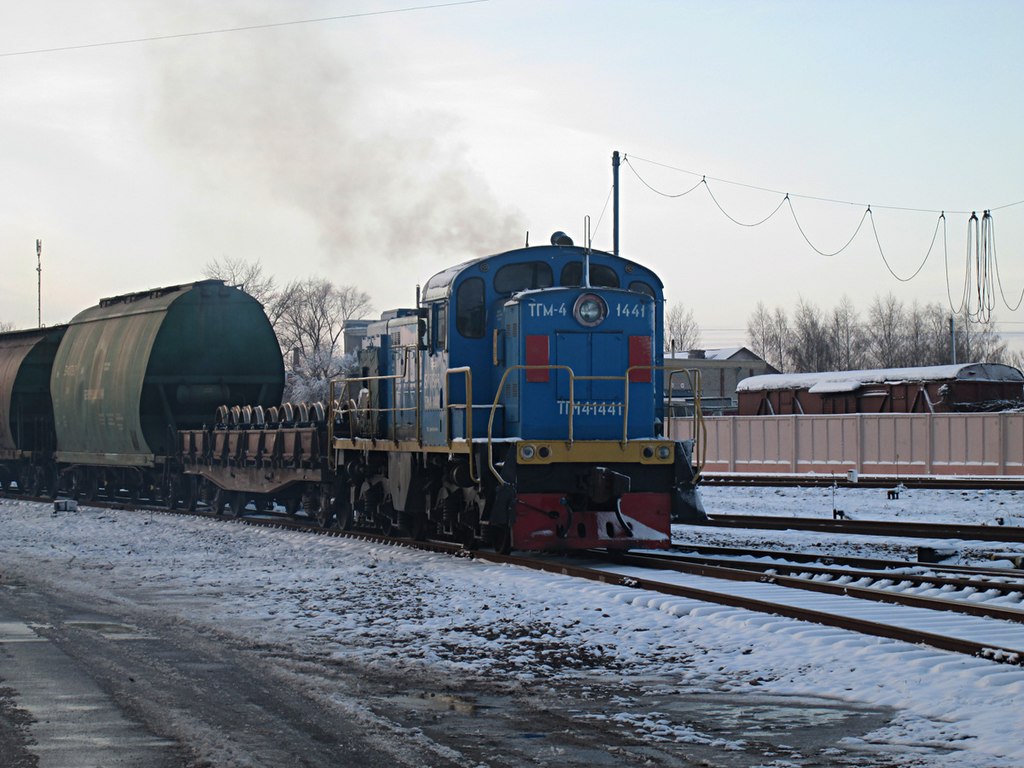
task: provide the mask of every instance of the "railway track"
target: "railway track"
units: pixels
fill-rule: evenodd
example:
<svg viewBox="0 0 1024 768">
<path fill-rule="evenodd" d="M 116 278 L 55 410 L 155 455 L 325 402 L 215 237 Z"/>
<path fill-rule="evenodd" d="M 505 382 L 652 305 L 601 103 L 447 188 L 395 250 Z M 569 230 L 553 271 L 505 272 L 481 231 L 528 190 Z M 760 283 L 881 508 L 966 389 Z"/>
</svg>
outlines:
<svg viewBox="0 0 1024 768">
<path fill-rule="evenodd" d="M 950 523 L 932 523 L 868 520 L 715 514 L 706 521 L 697 525 L 719 527 L 778 530 L 797 530 L 860 535 L 938 539 L 956 539 L 1024 543 L 1024 526 L 991 526 Z"/>
<path fill-rule="evenodd" d="M 322 534 L 411 547 L 456 556 L 469 556 L 482 561 L 512 565 L 685 598 L 705 604 L 730 606 L 759 613 L 776 615 L 875 636 L 918 644 L 1024 667 L 1024 612 L 1018 608 L 977 604 L 966 599 L 956 600 L 905 594 L 888 589 L 846 584 L 831 584 L 811 578 L 783 574 L 776 570 L 706 563 L 687 562 L 683 556 L 652 553 L 604 556 L 594 552 L 591 562 L 583 563 L 562 557 L 503 555 L 487 551 L 469 551 L 460 544 L 432 541 L 425 542 L 358 531 L 325 530 L 301 517 L 254 516 L 232 517 L 203 510 L 188 512 L 156 509 L 161 512 L 223 519 L 240 524 L 305 530 Z M 118 502 L 94 504 L 106 508 L 129 509 L 130 505 Z M 811 574 L 818 569 L 798 564 L 797 570 Z M 889 579 L 876 572 L 869 579 L 877 582 Z M 977 588 L 985 583 L 976 578 L 971 588 Z M 937 588 L 957 585 L 954 580 Z"/>
<path fill-rule="evenodd" d="M 700 483 L 707 485 L 771 487 L 775 486 L 828 487 L 834 486 L 843 487 L 893 488 L 901 485 L 907 488 L 920 488 L 970 490 L 1024 490 L 1024 476 L 1013 477 L 993 476 L 974 477 L 958 476 L 944 477 L 940 476 L 914 475 L 896 477 L 889 475 L 859 475 L 856 481 L 851 481 L 846 474 L 829 475 L 819 474 L 795 474 L 775 473 L 755 474 L 733 473 L 712 473 L 704 472 Z"/>
<path fill-rule="evenodd" d="M 785 565 L 796 563 L 805 563 L 826 565 L 844 565 L 854 569 L 860 568 L 878 571 L 883 570 L 895 571 L 899 569 L 925 569 L 930 572 L 999 577 L 1005 577 L 1019 574 L 1024 579 L 1024 569 L 1012 570 L 1005 568 L 989 568 L 978 566 L 936 563 L 924 561 L 909 561 L 893 560 L 874 557 L 850 556 L 779 550 L 752 550 L 748 548 L 685 544 L 674 547 L 674 551 L 727 558 L 733 557 L 754 558 L 771 561 Z"/>
</svg>

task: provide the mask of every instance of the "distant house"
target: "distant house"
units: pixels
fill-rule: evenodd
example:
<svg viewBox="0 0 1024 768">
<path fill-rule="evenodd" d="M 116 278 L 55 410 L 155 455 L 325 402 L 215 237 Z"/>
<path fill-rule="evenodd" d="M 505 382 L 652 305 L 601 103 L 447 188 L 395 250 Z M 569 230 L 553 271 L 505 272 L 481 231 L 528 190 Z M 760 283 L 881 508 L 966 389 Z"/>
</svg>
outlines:
<svg viewBox="0 0 1024 768">
<path fill-rule="evenodd" d="M 699 371 L 702 408 L 705 413 L 712 414 L 735 410 L 737 406 L 737 389 L 739 382 L 748 377 L 779 372 L 759 356 L 747 348 L 742 347 L 666 352 L 664 357 L 666 397 L 670 394 L 676 415 L 692 412 L 695 382 L 680 371 Z"/>
</svg>

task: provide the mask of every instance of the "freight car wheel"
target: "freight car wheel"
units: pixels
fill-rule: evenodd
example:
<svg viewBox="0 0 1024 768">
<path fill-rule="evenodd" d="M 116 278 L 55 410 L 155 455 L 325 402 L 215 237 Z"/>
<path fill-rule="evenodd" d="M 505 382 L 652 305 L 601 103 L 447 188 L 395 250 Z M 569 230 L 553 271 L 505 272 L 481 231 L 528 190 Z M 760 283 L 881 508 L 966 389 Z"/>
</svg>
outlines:
<svg viewBox="0 0 1024 768">
<path fill-rule="evenodd" d="M 223 514 L 224 509 L 228 501 L 229 492 L 217 487 L 213 494 L 212 507 L 215 514 L 219 515 Z"/>
<path fill-rule="evenodd" d="M 184 479 L 179 475 L 175 473 L 168 478 L 165 496 L 165 505 L 167 509 L 173 511 L 179 509 L 181 497 L 183 496 L 183 489 Z"/>
<path fill-rule="evenodd" d="M 38 468 L 34 468 L 32 472 L 28 486 L 27 486 L 29 495 L 35 497 L 40 496 L 43 487 L 42 474 L 42 470 Z"/>
<path fill-rule="evenodd" d="M 237 518 L 243 517 L 245 508 L 248 502 L 248 496 L 243 492 L 238 491 L 230 494 L 229 504 L 232 515 Z"/>
<path fill-rule="evenodd" d="M 53 465 L 45 472 L 44 477 L 47 490 L 47 497 L 50 501 L 56 499 L 60 490 L 60 475 L 58 465 Z"/>
<path fill-rule="evenodd" d="M 17 477 L 17 482 L 18 490 L 21 495 L 28 495 L 32 484 L 32 478 L 33 474 L 32 469 L 29 465 L 24 464 L 19 467 Z"/>
<path fill-rule="evenodd" d="M 91 469 L 84 470 L 85 476 L 84 481 L 83 498 L 85 502 L 90 503 L 95 501 L 98 495 L 99 483 L 99 478 L 97 472 Z"/>
<path fill-rule="evenodd" d="M 182 503 L 184 510 L 191 512 L 195 512 L 198 501 L 198 484 L 195 476 L 187 476 L 183 478 L 183 486 L 184 490 Z"/>
</svg>

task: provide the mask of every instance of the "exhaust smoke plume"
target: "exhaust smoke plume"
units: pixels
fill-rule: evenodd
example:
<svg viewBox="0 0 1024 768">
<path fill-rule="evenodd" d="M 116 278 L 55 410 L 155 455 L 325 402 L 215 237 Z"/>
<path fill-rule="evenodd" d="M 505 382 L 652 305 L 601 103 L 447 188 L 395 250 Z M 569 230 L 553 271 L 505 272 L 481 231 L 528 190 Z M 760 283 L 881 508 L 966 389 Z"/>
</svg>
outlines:
<svg viewBox="0 0 1024 768">
<path fill-rule="evenodd" d="M 346 54 L 328 47 L 316 29 L 301 35 L 227 35 L 181 48 L 178 54 L 164 58 L 154 123 L 161 140 L 218 193 L 253 203 L 255 216 L 263 216 L 260 199 L 302 210 L 315 223 L 328 260 L 352 263 L 363 257 L 401 259 L 434 252 L 460 258 L 502 250 L 520 242 L 524 229 L 513 210 L 495 200 L 481 175 L 473 169 L 443 117 L 409 108 L 394 91 L 382 95 L 362 84 L 363 78 L 346 60 Z M 365 51 L 359 57 L 361 70 L 373 71 Z"/>
</svg>

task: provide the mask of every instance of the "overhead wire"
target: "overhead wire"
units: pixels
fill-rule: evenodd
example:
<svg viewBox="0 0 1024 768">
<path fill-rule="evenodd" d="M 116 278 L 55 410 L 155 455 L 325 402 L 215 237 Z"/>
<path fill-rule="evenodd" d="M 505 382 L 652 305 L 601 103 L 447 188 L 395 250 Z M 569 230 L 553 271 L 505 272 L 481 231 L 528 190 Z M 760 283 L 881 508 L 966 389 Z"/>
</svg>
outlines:
<svg viewBox="0 0 1024 768">
<path fill-rule="evenodd" d="M 851 201 L 785 192 L 761 186 L 712 177 L 648 159 L 624 155 L 623 161 L 646 188 L 665 198 L 681 198 L 703 186 L 722 215 L 739 226 L 754 227 L 768 222 L 784 205 L 788 206 L 798 231 L 810 248 L 823 257 L 834 257 L 850 247 L 863 227 L 865 220 L 869 220 L 879 254 L 888 272 L 899 282 L 909 282 L 919 275 L 931 257 L 941 228 L 947 292 L 950 309 L 956 314 L 963 312 L 973 321 L 989 322 L 996 305 L 996 290 L 1009 311 L 1016 311 L 1024 302 L 1024 287 L 1015 303 L 1007 299 L 998 266 L 992 210 L 1001 210 L 1024 204 L 1022 200 L 985 210 L 980 220 L 975 211 L 955 211 L 856 203 Z M 885 252 L 873 213 L 873 208 L 897 211 L 938 214 L 930 244 L 921 262 L 909 276 L 901 277 L 893 268 Z M 807 234 L 795 210 L 793 198 L 864 207 L 864 211 L 853 233 L 843 246 L 833 251 L 826 251 L 816 245 Z M 780 202 L 770 214 L 755 222 L 741 221 L 725 208 L 711 190 L 708 180 L 782 196 Z M 947 213 L 969 215 L 965 264 L 964 286 L 959 308 L 954 308 L 948 262 Z M 664 192 L 647 181 L 630 160 L 635 160 L 682 173 L 700 177 L 700 181 L 685 191 L 678 193 Z"/>
<path fill-rule="evenodd" d="M 0 58 L 44 54 L 113 46 L 126 45 L 177 39 L 234 33 L 326 22 L 345 20 L 444 8 L 489 2 L 489 0 L 453 0 L 449 2 L 346 14 L 333 16 L 222 28 L 217 29 L 159 35 L 128 39 L 5 52 L 0 52 Z"/>
</svg>

